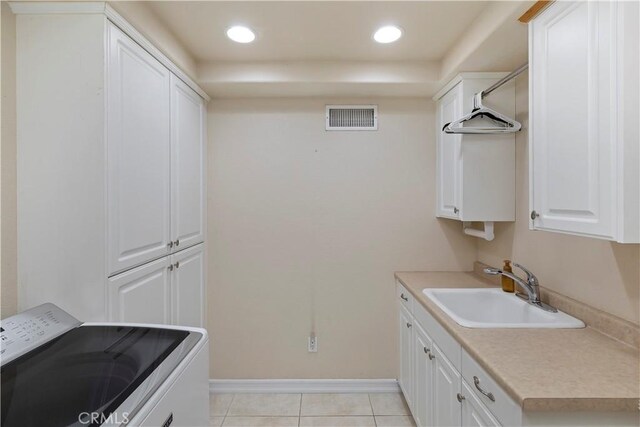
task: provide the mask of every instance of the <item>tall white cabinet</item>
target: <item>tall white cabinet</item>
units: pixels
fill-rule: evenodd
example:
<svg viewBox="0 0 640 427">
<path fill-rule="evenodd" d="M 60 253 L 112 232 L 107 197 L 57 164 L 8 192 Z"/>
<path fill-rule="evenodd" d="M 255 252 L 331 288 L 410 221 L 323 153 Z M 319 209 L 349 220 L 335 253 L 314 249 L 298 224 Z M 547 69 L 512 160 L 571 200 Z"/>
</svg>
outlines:
<svg viewBox="0 0 640 427">
<path fill-rule="evenodd" d="M 630 243 L 640 243 L 640 178 L 638 166 L 640 162 L 639 87 L 639 35 L 640 17 L 638 2 L 554 2 L 530 23 L 530 131 L 530 225 L 532 229 L 566 233 Z"/>
<path fill-rule="evenodd" d="M 60 9 L 61 3 L 37 4 L 12 4 L 17 21 L 18 211 L 18 286 L 20 310 L 45 302 L 53 302 L 82 320 L 166 323 L 194 326 L 205 326 L 205 108 L 206 94 L 131 26 L 105 4 L 90 2 Z"/>
</svg>

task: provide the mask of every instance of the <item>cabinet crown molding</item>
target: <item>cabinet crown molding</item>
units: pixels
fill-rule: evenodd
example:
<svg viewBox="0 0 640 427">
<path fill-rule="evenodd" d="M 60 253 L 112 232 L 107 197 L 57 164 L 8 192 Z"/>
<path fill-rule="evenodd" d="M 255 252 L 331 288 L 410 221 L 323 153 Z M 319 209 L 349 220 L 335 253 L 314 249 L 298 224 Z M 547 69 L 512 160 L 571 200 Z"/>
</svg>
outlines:
<svg viewBox="0 0 640 427">
<path fill-rule="evenodd" d="M 210 101 L 209 95 L 192 79 L 158 48 L 106 2 L 10 2 L 9 4 L 13 13 L 17 15 L 70 14 L 102 14 L 118 27 L 191 88 L 206 101 Z"/>
</svg>

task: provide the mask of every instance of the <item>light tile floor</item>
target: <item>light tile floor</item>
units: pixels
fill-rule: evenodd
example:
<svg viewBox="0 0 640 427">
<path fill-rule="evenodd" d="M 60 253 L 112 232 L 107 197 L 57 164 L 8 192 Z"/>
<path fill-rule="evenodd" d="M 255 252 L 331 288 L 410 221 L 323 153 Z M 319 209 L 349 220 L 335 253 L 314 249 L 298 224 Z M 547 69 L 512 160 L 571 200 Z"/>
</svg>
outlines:
<svg viewBox="0 0 640 427">
<path fill-rule="evenodd" d="M 215 427 L 416 427 L 403 397 L 400 393 L 386 393 L 364 394 L 359 393 L 333 394 L 215 394 L 210 396 L 210 426 Z"/>
</svg>

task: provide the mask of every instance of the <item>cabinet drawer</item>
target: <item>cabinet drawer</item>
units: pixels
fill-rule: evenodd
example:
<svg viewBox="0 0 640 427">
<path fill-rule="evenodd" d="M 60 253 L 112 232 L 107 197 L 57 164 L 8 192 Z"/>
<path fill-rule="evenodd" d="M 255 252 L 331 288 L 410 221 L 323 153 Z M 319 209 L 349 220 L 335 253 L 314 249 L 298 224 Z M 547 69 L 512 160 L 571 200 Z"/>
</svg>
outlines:
<svg viewBox="0 0 640 427">
<path fill-rule="evenodd" d="M 521 407 L 508 396 L 506 392 L 493 380 L 467 352 L 462 350 L 462 375 L 475 395 L 491 412 L 499 421 L 503 425 L 520 425 L 522 417 Z M 491 398 L 486 395 L 491 393 Z M 483 390 L 486 394 L 482 393 Z"/>
<path fill-rule="evenodd" d="M 415 319 L 420 325 L 431 337 L 454 367 L 459 371 L 461 370 L 461 346 L 420 303 L 415 302 L 413 314 Z"/>
<path fill-rule="evenodd" d="M 413 312 L 414 303 L 414 299 L 410 292 L 409 292 L 397 281 L 397 293 L 396 291 L 397 298 L 406 309 L 411 313 Z"/>
<path fill-rule="evenodd" d="M 501 425 L 499 421 L 495 417 L 488 409 L 478 398 L 473 390 L 473 386 L 470 386 L 464 378 L 462 381 L 462 393 L 465 399 L 462 403 L 462 425 L 466 427 L 476 426 L 491 427 L 497 427 Z"/>
</svg>

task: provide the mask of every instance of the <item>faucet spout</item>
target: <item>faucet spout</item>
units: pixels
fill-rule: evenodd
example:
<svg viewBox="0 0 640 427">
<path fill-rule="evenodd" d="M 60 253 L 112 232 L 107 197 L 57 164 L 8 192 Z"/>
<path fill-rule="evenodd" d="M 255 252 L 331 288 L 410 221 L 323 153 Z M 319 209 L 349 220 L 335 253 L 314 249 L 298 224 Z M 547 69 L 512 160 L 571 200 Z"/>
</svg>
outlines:
<svg viewBox="0 0 640 427">
<path fill-rule="evenodd" d="M 514 266 L 524 271 L 527 275 L 526 280 L 510 272 L 501 270 L 501 269 L 490 267 L 484 269 L 484 273 L 492 275 L 501 275 L 512 279 L 521 288 L 525 290 L 529 303 L 543 309 L 544 311 L 557 312 L 557 309 L 545 303 L 541 302 L 540 298 L 538 281 L 535 275 L 519 264 L 513 263 Z"/>
<path fill-rule="evenodd" d="M 491 275 L 500 275 L 505 276 L 510 278 L 522 288 L 528 294 L 529 301 L 534 302 L 539 302 L 539 297 L 533 288 L 528 282 L 516 275 L 510 272 L 504 271 L 500 269 L 490 267 L 485 269 L 484 272 Z"/>
</svg>

